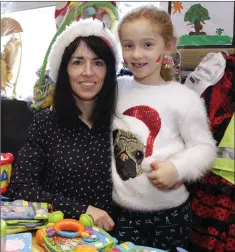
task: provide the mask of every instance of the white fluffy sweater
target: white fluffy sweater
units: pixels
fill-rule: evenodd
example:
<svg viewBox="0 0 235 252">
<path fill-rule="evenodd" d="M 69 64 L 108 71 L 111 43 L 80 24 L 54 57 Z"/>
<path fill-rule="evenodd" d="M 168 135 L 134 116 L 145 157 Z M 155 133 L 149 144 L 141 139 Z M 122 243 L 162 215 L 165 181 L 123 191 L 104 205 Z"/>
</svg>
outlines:
<svg viewBox="0 0 235 252">
<path fill-rule="evenodd" d="M 121 130 L 125 132 L 132 132 L 131 136 L 125 133 L 117 138 L 116 132 L 113 136 L 114 146 L 114 153 L 112 162 L 113 194 L 114 201 L 120 205 L 131 209 L 144 210 L 156 210 L 167 209 L 179 206 L 187 200 L 189 193 L 184 185 L 175 190 L 164 191 L 156 189 L 150 182 L 145 174 L 151 170 L 150 165 L 154 160 L 170 160 L 175 166 L 179 175 L 178 180 L 193 181 L 201 177 L 211 166 L 216 158 L 216 148 L 215 143 L 209 130 L 205 108 L 203 102 L 195 92 L 176 82 L 170 82 L 165 85 L 156 86 L 139 84 L 131 77 L 119 77 L 119 88 L 117 110 L 117 115 L 114 120 L 113 127 L 113 133 L 116 130 Z M 121 162 L 136 164 L 136 172 L 126 171 L 130 168 L 125 168 L 121 167 L 118 173 L 118 167 L 120 163 L 117 162 L 118 157 Z M 136 154 L 135 148 L 143 150 L 144 157 L 140 165 L 141 153 Z M 138 113 L 144 117 L 148 113 L 152 113 L 151 116 L 143 120 L 136 116 Z M 144 112 L 147 105 L 151 112 Z M 138 141 L 138 146 L 133 138 L 134 135 Z M 120 170 L 125 178 L 124 180 L 120 175 Z M 135 109 L 144 106 L 142 110 Z"/>
</svg>

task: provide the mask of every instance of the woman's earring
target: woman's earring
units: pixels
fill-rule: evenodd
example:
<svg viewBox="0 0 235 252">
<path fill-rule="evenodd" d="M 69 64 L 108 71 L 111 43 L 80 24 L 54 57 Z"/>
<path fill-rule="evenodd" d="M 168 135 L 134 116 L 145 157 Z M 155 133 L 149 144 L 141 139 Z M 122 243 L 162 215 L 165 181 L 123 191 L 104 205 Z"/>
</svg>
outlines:
<svg viewBox="0 0 235 252">
<path fill-rule="evenodd" d="M 171 67 L 172 63 L 172 57 L 170 55 L 166 54 L 164 56 L 163 63 L 163 67 L 166 68 L 166 69 Z"/>
</svg>

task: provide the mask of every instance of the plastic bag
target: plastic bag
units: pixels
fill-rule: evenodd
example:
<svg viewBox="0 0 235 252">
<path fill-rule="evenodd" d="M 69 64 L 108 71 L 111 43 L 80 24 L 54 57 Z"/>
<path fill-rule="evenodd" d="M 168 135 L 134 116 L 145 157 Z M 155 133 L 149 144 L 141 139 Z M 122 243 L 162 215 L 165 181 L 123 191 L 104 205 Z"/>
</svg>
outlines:
<svg viewBox="0 0 235 252">
<path fill-rule="evenodd" d="M 1 55 L 1 96 L 10 97 L 16 98 L 16 88 L 20 67 L 22 52 L 22 43 L 20 33 L 23 31 L 22 28 L 18 22 L 11 18 L 5 17 L 1 19 L 1 38 L 2 42 Z"/>
</svg>

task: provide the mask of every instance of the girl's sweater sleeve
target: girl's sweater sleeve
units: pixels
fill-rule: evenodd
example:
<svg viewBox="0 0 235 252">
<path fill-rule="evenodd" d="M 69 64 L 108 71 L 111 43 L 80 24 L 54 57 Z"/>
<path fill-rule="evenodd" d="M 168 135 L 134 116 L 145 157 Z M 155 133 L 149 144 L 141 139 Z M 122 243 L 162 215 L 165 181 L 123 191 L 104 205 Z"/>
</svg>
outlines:
<svg viewBox="0 0 235 252">
<path fill-rule="evenodd" d="M 190 91 L 189 103 L 188 107 L 185 113 L 180 121 L 178 125 L 180 133 L 183 139 L 186 148 L 181 152 L 177 154 L 172 156 L 169 160 L 174 164 L 178 172 L 179 178 L 180 180 L 184 180 L 191 181 L 196 180 L 202 176 L 205 172 L 209 170 L 213 164 L 216 158 L 216 147 L 215 142 L 209 129 L 207 116 L 204 104 L 201 98 L 194 93 Z"/>
</svg>

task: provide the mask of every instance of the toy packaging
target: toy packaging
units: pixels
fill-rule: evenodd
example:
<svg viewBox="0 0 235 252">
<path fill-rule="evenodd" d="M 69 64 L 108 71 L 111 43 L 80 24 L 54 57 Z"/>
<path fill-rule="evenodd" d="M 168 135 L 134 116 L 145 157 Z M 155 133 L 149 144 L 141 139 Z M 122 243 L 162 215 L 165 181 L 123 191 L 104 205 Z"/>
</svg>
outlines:
<svg viewBox="0 0 235 252">
<path fill-rule="evenodd" d="M 1 194 L 3 194 L 7 192 L 7 188 L 10 182 L 12 168 L 12 164 L 14 160 L 14 156 L 10 153 L 1 153 L 1 176 L 0 180 L 1 186 Z"/>
<path fill-rule="evenodd" d="M 48 203 L 29 202 L 22 200 L 17 200 L 12 202 L 5 201 L 1 201 L 1 219 L 2 219 L 6 222 L 7 226 L 7 234 L 11 234 L 21 232 L 25 232 L 34 229 L 42 228 L 43 227 L 47 224 L 49 219 L 51 215 L 48 211 Z M 63 216 L 62 212 L 60 216 Z"/>
<path fill-rule="evenodd" d="M 5 251 L 3 252 L 31 252 L 32 242 L 32 234 L 30 233 L 22 233 L 18 234 L 11 234 L 6 236 L 6 242 Z"/>
<path fill-rule="evenodd" d="M 35 213 L 35 212 L 34 208 L 30 206 L 31 207 L 15 206 L 2 206 L 1 209 L 1 218 L 5 220 L 9 220 L 24 219 L 34 219 Z"/>
</svg>

